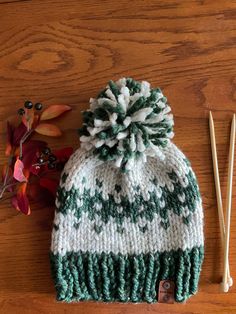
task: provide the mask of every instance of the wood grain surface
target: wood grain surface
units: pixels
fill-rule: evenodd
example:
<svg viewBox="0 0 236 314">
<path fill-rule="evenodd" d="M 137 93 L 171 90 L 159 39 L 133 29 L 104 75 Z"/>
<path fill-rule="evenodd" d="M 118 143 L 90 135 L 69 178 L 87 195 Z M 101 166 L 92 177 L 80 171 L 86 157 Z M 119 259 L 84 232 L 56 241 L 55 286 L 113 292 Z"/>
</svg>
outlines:
<svg viewBox="0 0 236 314">
<path fill-rule="evenodd" d="M 160 86 L 171 104 L 175 119 L 175 142 L 189 158 L 198 178 L 203 199 L 205 219 L 205 256 L 198 293 L 185 304 L 164 305 L 158 304 L 108 304 L 91 302 L 75 304 L 60 304 L 55 301 L 55 293 L 51 277 L 48 256 L 54 208 L 46 208 L 39 204 L 33 204 L 31 216 L 23 216 L 10 207 L 8 201 L 0 202 L 0 314 L 20 313 L 72 313 L 92 314 L 135 313 L 236 313 L 236 188 L 234 179 L 231 228 L 230 261 L 232 276 L 235 280 L 235 284 L 226 295 L 219 291 L 222 271 L 222 255 L 215 194 L 208 125 L 208 112 L 212 109 L 215 122 L 223 199 L 226 195 L 227 161 L 229 140 L 230 120 L 236 104 L 236 1 L 230 0 L 200 0 L 130 1 L 24 0 L 0 0 L 0 163 L 4 163 L 5 138 L 6 134 L 5 125 L 6 119 L 14 114 L 26 99 L 43 102 L 44 104 L 61 103 L 72 105 L 74 110 L 58 121 L 64 132 L 63 138 L 50 141 L 52 147 L 72 146 L 76 148 L 79 144 L 76 130 L 81 124 L 81 110 L 87 107 L 89 98 L 95 95 L 109 80 L 127 76 L 140 80 L 148 80 L 155 86 Z"/>
</svg>

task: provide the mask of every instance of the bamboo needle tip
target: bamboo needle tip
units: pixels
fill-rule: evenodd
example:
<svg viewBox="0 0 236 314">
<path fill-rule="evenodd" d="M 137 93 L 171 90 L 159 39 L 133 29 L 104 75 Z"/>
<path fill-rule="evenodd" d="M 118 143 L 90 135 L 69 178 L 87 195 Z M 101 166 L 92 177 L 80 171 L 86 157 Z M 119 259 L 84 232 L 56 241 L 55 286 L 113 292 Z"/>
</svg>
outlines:
<svg viewBox="0 0 236 314">
<path fill-rule="evenodd" d="M 209 111 L 209 120 L 210 132 L 211 134 L 214 130 L 212 129 L 214 129 L 214 125 L 212 113 L 213 112 Z"/>
<path fill-rule="evenodd" d="M 221 288 L 222 292 L 227 293 L 229 290 L 229 284 L 227 283 L 222 282 L 221 284 Z"/>
<path fill-rule="evenodd" d="M 228 283 L 229 287 L 233 286 L 233 278 L 231 277 L 228 278 Z"/>
</svg>

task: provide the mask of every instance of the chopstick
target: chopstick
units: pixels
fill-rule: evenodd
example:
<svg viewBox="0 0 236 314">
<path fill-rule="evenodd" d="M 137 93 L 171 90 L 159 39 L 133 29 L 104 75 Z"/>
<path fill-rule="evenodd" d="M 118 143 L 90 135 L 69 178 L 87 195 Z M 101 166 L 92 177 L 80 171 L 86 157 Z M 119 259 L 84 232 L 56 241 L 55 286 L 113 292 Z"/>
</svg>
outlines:
<svg viewBox="0 0 236 314">
<path fill-rule="evenodd" d="M 225 237 L 224 258 L 223 278 L 222 285 L 222 289 L 224 292 L 228 292 L 229 288 L 229 286 L 227 276 L 227 266 L 229 263 L 229 252 L 230 230 L 231 209 L 232 201 L 232 192 L 233 176 L 234 158 L 235 136 L 235 114 L 234 114 L 232 119 L 231 126 L 230 144 L 229 155 L 228 176 L 227 187 L 226 208 L 226 224 Z"/>
<path fill-rule="evenodd" d="M 224 220 L 224 216 L 222 200 L 220 184 L 219 172 L 218 167 L 218 162 L 216 146 L 214 123 L 211 111 L 209 113 L 209 122 L 210 132 L 211 146 L 212 152 L 213 166 L 215 183 L 217 202 L 218 213 L 220 228 L 221 240 L 223 248 L 224 254 L 224 268 L 223 277 L 224 283 L 222 286 L 223 291 L 227 289 L 225 288 L 233 285 L 233 281 L 230 275 L 229 264 L 228 257 L 227 259 L 228 251 L 224 250 L 226 249 L 226 233 Z M 231 128 L 231 134 L 232 136 L 233 125 Z M 234 117 L 234 125 L 235 123 L 235 115 Z M 231 186 L 231 194 L 232 192 L 232 184 Z M 233 140 L 233 138 L 231 135 L 231 139 Z M 234 145 L 230 147 L 234 147 Z M 227 194 L 229 197 L 231 196 Z"/>
</svg>

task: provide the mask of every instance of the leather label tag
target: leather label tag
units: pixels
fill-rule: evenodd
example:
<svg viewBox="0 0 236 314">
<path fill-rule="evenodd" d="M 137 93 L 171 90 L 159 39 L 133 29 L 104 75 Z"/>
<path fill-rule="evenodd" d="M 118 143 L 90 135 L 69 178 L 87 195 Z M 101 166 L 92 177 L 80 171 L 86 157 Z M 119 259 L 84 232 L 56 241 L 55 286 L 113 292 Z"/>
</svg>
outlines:
<svg viewBox="0 0 236 314">
<path fill-rule="evenodd" d="M 174 298 L 175 290 L 175 285 L 174 281 L 168 280 L 161 280 L 159 284 L 158 298 L 158 302 L 160 303 L 164 303 L 171 304 L 175 302 L 175 296 Z"/>
</svg>

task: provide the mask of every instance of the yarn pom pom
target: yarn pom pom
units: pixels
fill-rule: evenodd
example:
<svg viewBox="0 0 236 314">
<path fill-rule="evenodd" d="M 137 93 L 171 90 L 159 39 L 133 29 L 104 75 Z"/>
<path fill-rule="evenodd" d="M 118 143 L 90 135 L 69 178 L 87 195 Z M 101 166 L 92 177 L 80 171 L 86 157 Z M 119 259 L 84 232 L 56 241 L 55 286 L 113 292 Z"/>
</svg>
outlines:
<svg viewBox="0 0 236 314">
<path fill-rule="evenodd" d="M 125 170 L 130 170 L 137 159 L 142 159 L 145 163 L 147 156 L 164 158 L 161 148 L 164 147 L 173 136 L 173 117 L 170 113 L 171 110 L 167 103 L 167 100 L 159 88 L 150 88 L 150 84 L 146 81 L 138 82 L 130 78 L 122 78 L 116 82 L 110 81 L 104 90 L 100 93 L 96 99 L 90 98 L 90 109 L 83 112 L 83 126 L 79 131 L 80 135 L 81 145 L 88 150 L 93 149 L 100 159 L 113 161 L 116 167 L 120 167 Z"/>
</svg>

